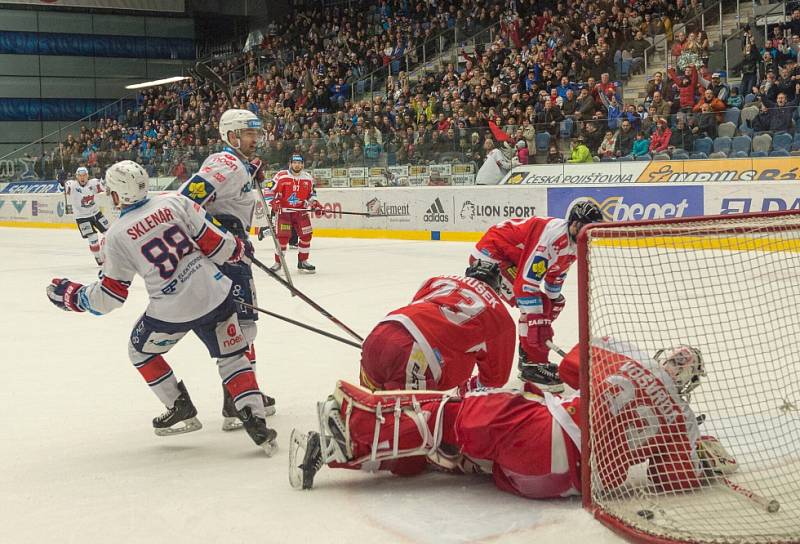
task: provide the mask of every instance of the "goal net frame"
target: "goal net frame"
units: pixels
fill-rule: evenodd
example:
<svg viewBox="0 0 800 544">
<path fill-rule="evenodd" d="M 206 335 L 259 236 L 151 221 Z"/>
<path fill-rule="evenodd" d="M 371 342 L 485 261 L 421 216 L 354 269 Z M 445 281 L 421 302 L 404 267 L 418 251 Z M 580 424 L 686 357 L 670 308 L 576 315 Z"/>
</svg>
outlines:
<svg viewBox="0 0 800 544">
<path fill-rule="evenodd" d="M 609 511 L 593 493 L 592 473 L 593 469 L 591 415 L 591 340 L 593 336 L 602 336 L 604 331 L 592 331 L 592 251 L 599 252 L 597 239 L 610 240 L 604 245 L 631 248 L 647 248 L 691 250 L 752 251 L 769 251 L 793 253 L 798 262 L 798 282 L 800 282 L 800 210 L 790 211 L 704 216 L 638 221 L 597 223 L 585 226 L 577 237 L 579 333 L 581 405 L 581 475 L 583 507 L 606 526 L 630 541 L 651 544 L 682 542 L 800 542 L 800 516 L 795 509 L 798 525 L 783 538 L 745 538 L 740 540 L 724 535 L 717 539 L 704 536 L 695 540 L 685 534 L 672 536 L 642 528 L 650 517 L 651 511 L 639 511 L 640 520 L 629 514 L 625 517 Z M 759 240 L 757 235 L 791 231 L 788 246 L 765 246 L 769 241 Z M 715 240 L 707 247 L 699 237 L 707 235 Z M 800 455 L 800 442 L 792 438 L 792 442 Z M 774 226 L 761 226 L 764 221 L 776 220 Z M 603 256 L 601 252 L 596 267 L 601 268 Z M 745 499 L 741 509 L 749 508 Z M 743 240 L 751 245 L 740 246 Z M 686 494 L 687 500 L 692 500 L 692 495 Z M 736 459 L 736 451 L 731 451 L 732 456 Z"/>
</svg>

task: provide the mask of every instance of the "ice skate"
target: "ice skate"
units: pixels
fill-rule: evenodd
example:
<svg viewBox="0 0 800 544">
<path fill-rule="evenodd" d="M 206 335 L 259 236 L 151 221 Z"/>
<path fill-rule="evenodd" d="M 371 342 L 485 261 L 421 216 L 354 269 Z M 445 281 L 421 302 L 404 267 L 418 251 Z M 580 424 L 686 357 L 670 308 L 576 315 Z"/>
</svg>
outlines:
<svg viewBox="0 0 800 544">
<path fill-rule="evenodd" d="M 255 443 L 257 445 L 262 448 L 268 457 L 272 456 L 277 448 L 276 438 L 278 433 L 275 430 L 268 428 L 264 419 L 253 414 L 250 407 L 247 406 L 238 412 L 244 427 L 248 434 Z"/>
<path fill-rule="evenodd" d="M 202 428 L 201 422 L 196 418 L 197 412 L 182 381 L 178 383 L 178 388 L 181 392 L 174 405 L 161 415 L 153 419 L 153 425 L 155 434 L 159 436 L 167 436 L 186 433 L 196 431 Z"/>
<path fill-rule="evenodd" d="M 233 431 L 243 429 L 243 424 L 235 407 L 233 400 L 223 385 L 223 406 L 222 410 L 223 420 L 222 431 Z M 276 411 L 275 406 L 275 399 L 267 395 L 262 394 L 265 408 L 265 416 L 270 416 L 274 415 Z"/>
<path fill-rule="evenodd" d="M 269 269 L 274 272 L 279 273 L 282 271 L 282 267 L 280 262 L 275 262 L 271 267 L 270 265 Z"/>
<path fill-rule="evenodd" d="M 315 274 L 316 270 L 315 266 L 308 262 L 308 260 L 298 260 L 297 268 L 301 272 L 309 274 Z"/>
<path fill-rule="evenodd" d="M 528 383 L 532 386 L 530 392 L 537 392 L 562 393 L 564 390 L 564 385 L 560 378 L 557 365 L 547 362 L 535 363 L 529 362 L 524 351 L 520 348 L 519 354 L 518 369 L 520 372 L 518 376 L 521 381 L 526 382 L 526 391 Z"/>
<path fill-rule="evenodd" d="M 320 434 L 314 431 L 304 434 L 293 428 L 290 439 L 289 464 L 289 478 L 291 486 L 296 489 L 312 489 L 315 474 L 322 468 L 324 462 L 320 442 Z"/>
</svg>

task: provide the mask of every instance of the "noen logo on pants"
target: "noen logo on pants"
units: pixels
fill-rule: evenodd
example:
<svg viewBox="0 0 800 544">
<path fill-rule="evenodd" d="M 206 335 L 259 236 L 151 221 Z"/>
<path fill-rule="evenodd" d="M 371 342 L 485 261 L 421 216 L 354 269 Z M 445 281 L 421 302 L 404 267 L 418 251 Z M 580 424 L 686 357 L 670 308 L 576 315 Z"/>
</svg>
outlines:
<svg viewBox="0 0 800 544">
<path fill-rule="evenodd" d="M 449 222 L 449 216 L 445 213 L 444 208 L 439 197 L 437 197 L 424 214 L 423 219 L 426 222 Z"/>
</svg>

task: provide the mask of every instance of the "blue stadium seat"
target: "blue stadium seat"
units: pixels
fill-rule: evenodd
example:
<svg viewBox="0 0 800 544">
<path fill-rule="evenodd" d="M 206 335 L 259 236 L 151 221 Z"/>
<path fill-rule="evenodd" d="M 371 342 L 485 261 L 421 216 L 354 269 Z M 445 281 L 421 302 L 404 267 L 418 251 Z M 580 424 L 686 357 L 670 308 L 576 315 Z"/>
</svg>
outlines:
<svg viewBox="0 0 800 544">
<path fill-rule="evenodd" d="M 623 155 L 625 156 L 621 156 L 617 159 L 620 161 L 632 161 L 633 159 L 632 155 Z"/>
<path fill-rule="evenodd" d="M 673 152 L 672 156 L 673 160 L 687 160 L 689 159 L 689 155 L 686 151 L 679 149 L 678 149 Z"/>
<path fill-rule="evenodd" d="M 766 157 L 768 156 L 767 152 L 763 151 L 754 151 L 750 153 L 750 157 L 753 158 Z"/>
<path fill-rule="evenodd" d="M 735 156 L 738 152 L 744 152 L 746 157 L 750 152 L 751 148 L 752 141 L 749 136 L 744 135 L 742 136 L 737 136 L 733 138 L 732 143 L 731 149 Z"/>
<path fill-rule="evenodd" d="M 740 108 L 733 107 L 725 110 L 724 121 L 732 123 L 738 127 L 739 123 L 740 113 Z"/>
<path fill-rule="evenodd" d="M 786 157 L 790 156 L 790 154 L 788 150 L 784 149 L 777 149 L 779 150 L 774 150 L 768 155 L 771 157 Z"/>
<path fill-rule="evenodd" d="M 546 132 L 537 132 L 535 137 L 536 147 L 537 151 L 547 151 L 549 145 L 550 139 L 550 134 Z"/>
<path fill-rule="evenodd" d="M 632 160 L 641 161 L 651 161 L 652 159 L 651 155 L 649 154 L 645 154 L 638 157 L 636 157 Z"/>
<path fill-rule="evenodd" d="M 735 158 L 747 158 L 749 155 L 747 151 L 740 150 L 738 151 L 734 151 L 732 157 Z"/>
<path fill-rule="evenodd" d="M 800 150 L 800 132 L 797 132 L 794 137 L 793 143 L 792 146 L 792 150 Z"/>
<path fill-rule="evenodd" d="M 713 152 L 718 153 L 722 152 L 728 155 L 731 149 L 731 143 L 732 141 L 730 137 L 717 137 L 713 143 Z M 695 147 L 696 151 L 697 149 L 696 145 Z"/>
<path fill-rule="evenodd" d="M 690 159 L 707 159 L 708 157 L 707 153 L 701 152 L 695 152 L 690 155 Z"/>
<path fill-rule="evenodd" d="M 712 150 L 713 146 L 713 141 L 707 137 L 703 137 L 695 140 L 693 150 L 696 153 L 702 153 L 707 156 Z"/>
<path fill-rule="evenodd" d="M 560 124 L 560 137 L 566 139 L 571 138 L 574 122 L 571 118 L 565 118 Z"/>
<path fill-rule="evenodd" d="M 779 133 L 773 136 L 773 150 L 784 150 L 788 151 L 792 144 L 793 139 L 791 135 L 787 133 Z"/>
</svg>

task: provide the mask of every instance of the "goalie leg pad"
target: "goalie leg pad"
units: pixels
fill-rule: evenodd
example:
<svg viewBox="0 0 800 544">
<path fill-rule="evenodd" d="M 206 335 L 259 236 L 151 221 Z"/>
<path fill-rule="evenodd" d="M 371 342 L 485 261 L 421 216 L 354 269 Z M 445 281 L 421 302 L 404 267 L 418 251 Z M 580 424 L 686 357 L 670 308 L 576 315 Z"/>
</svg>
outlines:
<svg viewBox="0 0 800 544">
<path fill-rule="evenodd" d="M 401 470 L 392 463 L 384 462 L 416 456 L 437 457 L 444 430 L 448 425 L 443 423 L 446 405 L 459 399 L 445 393 L 426 391 L 408 391 L 372 392 L 364 388 L 340 380 L 331 398 L 320 404 L 319 412 L 323 454 L 327 462 L 350 468 L 360 468 L 368 470 L 393 469 L 403 473 L 418 472 L 424 464 L 409 472 L 410 466 L 406 466 Z"/>
</svg>

